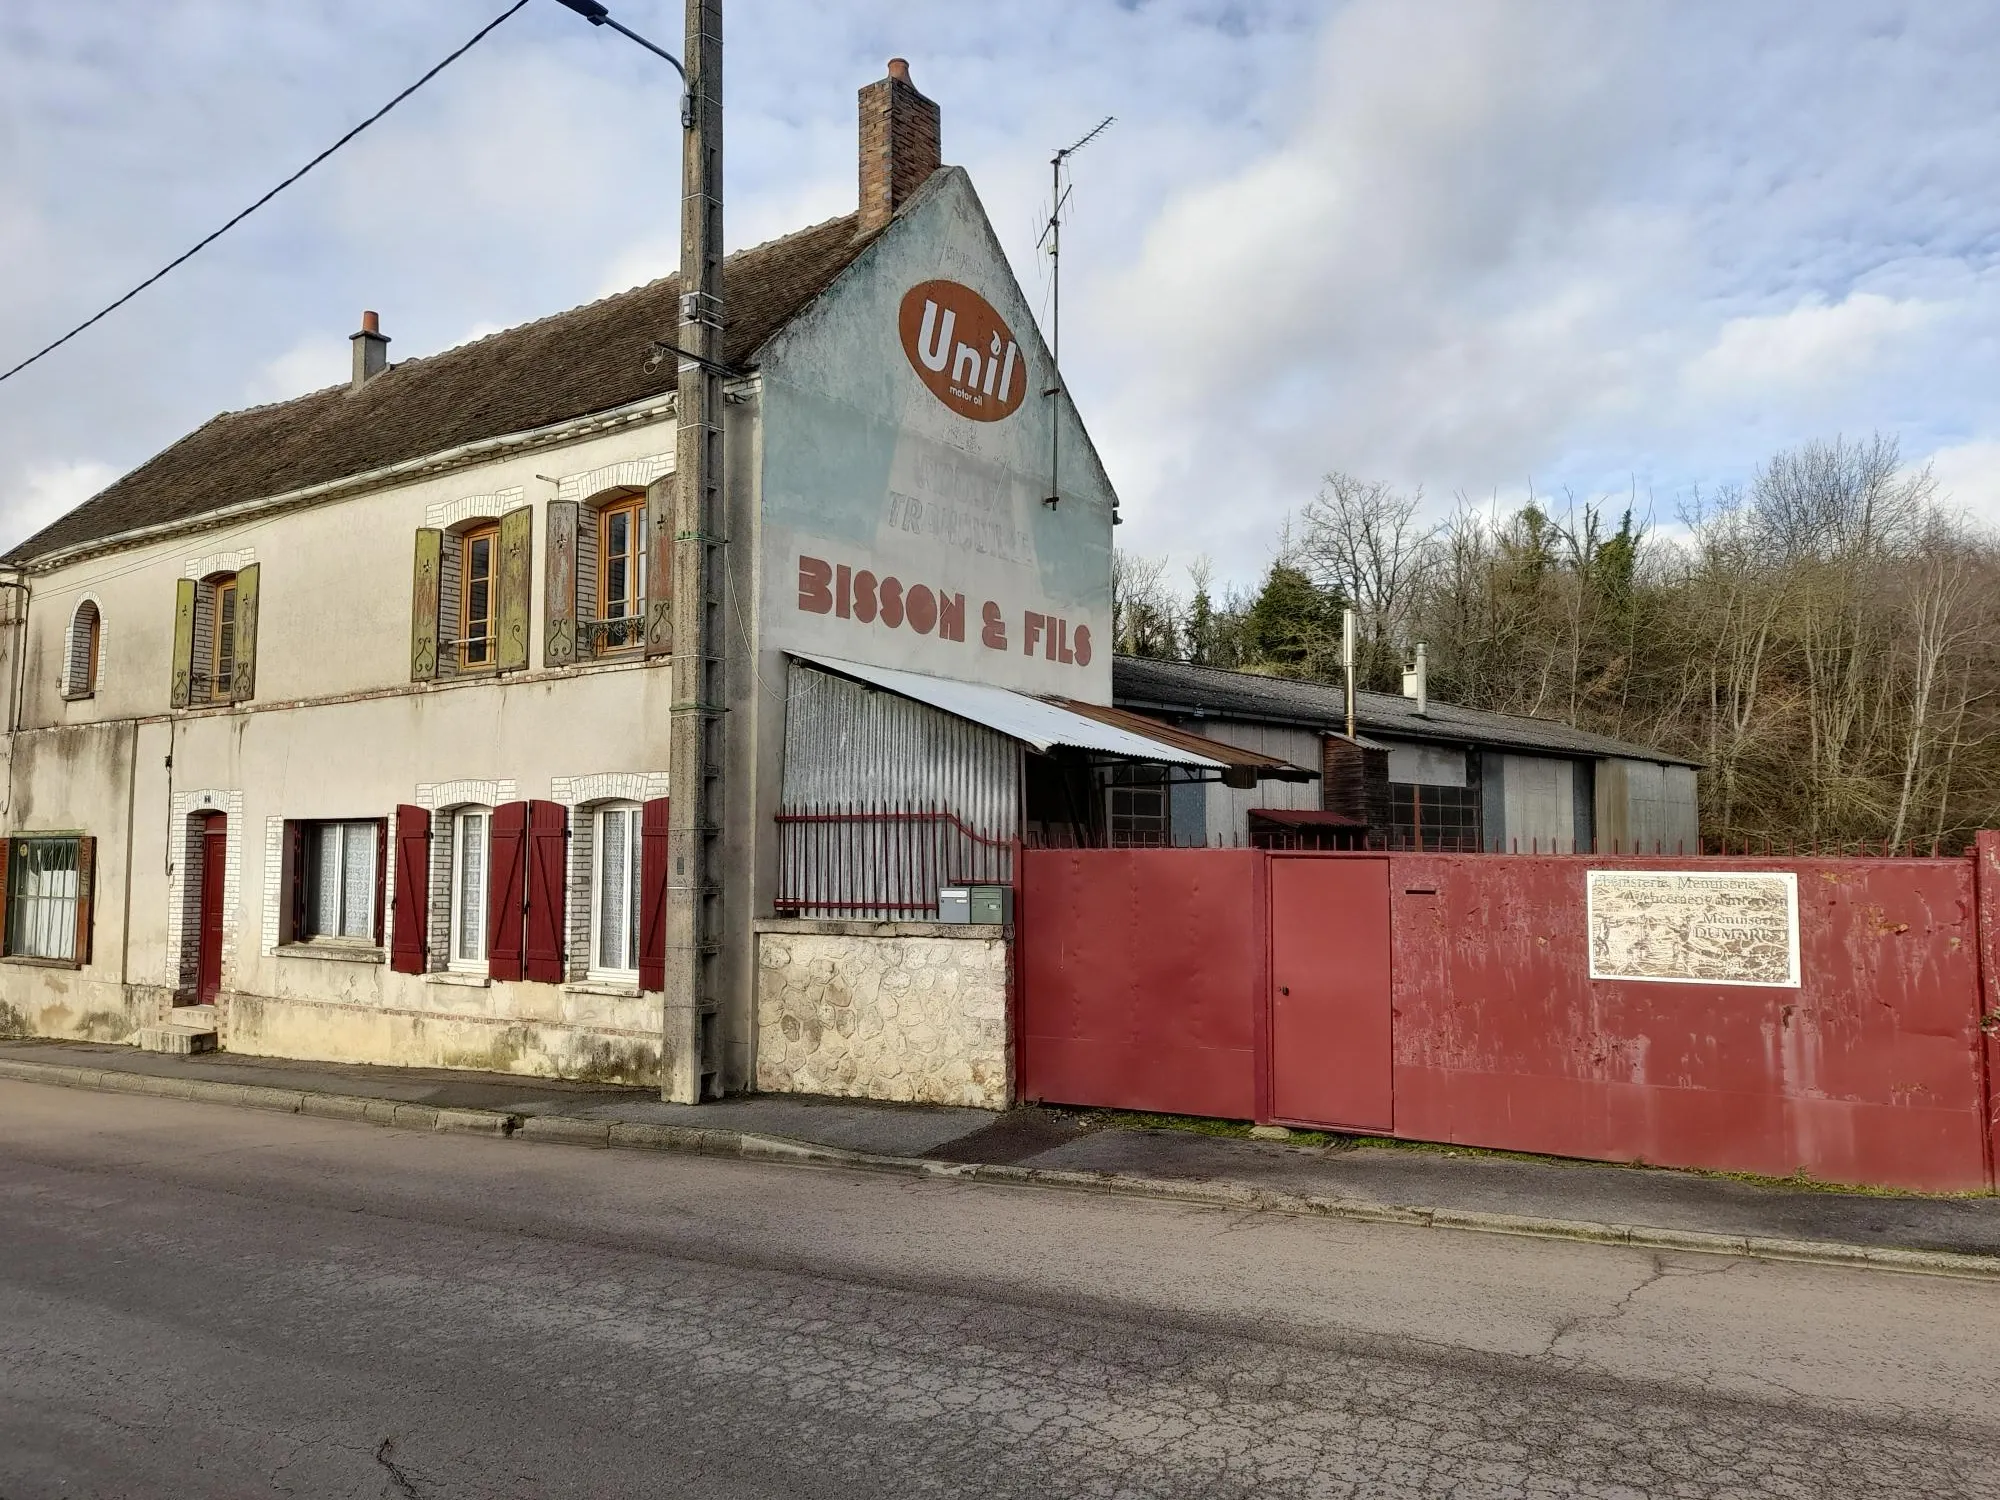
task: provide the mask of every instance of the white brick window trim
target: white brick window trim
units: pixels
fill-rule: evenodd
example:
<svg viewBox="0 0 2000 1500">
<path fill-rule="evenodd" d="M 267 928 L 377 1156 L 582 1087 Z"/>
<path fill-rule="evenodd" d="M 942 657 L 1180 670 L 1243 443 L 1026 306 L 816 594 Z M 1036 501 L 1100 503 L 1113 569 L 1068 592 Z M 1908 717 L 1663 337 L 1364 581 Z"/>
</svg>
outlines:
<svg viewBox="0 0 2000 1500">
<path fill-rule="evenodd" d="M 222 929 L 221 988 L 233 989 L 236 969 L 235 942 L 243 865 L 243 792 L 229 789 L 198 789 L 175 793 L 170 802 L 171 826 L 176 832 L 168 884 L 168 974 L 176 989 L 192 992 L 198 983 L 200 898 L 206 843 L 195 815 L 220 811 L 226 815 Z"/>
<path fill-rule="evenodd" d="M 223 552 L 185 560 L 184 577 L 200 579 L 219 573 L 233 573 L 255 564 L 256 554 L 254 548 L 246 548 L 235 551 Z"/>
<path fill-rule="evenodd" d="M 101 674 L 106 630 L 102 604 L 94 594 L 85 594 L 72 611 L 65 635 L 65 645 L 61 667 L 59 692 L 64 699 L 74 699 L 90 696 L 94 692 L 96 684 L 87 680 L 89 665 L 89 644 L 87 630 L 82 628 L 86 606 L 94 612 L 97 625 L 99 649 L 99 670 Z"/>
<path fill-rule="evenodd" d="M 261 951 L 266 957 L 274 954 L 278 945 L 285 821 L 282 816 L 267 816 L 264 865 L 264 891 L 262 915 Z"/>
<path fill-rule="evenodd" d="M 525 491 L 523 487 L 516 486 L 489 494 L 470 495 L 447 501 L 434 502 L 426 507 L 425 526 L 446 531 L 470 519 L 496 518 L 505 512 L 519 507 L 523 502 Z"/>
<path fill-rule="evenodd" d="M 477 779 L 460 779 L 445 782 L 417 784 L 415 791 L 415 804 L 435 812 L 470 804 L 490 807 L 518 799 L 518 783 L 512 779 L 489 780 Z"/>
<path fill-rule="evenodd" d="M 569 983 L 587 982 L 592 966 L 591 938 L 594 852 L 594 811 L 597 804 L 614 801 L 639 803 L 668 796 L 668 775 L 663 772 L 609 772 L 586 775 L 550 778 L 551 798 L 567 807 L 570 833 L 566 927 L 566 976 Z"/>
<path fill-rule="evenodd" d="M 675 455 L 670 452 L 620 462 L 558 478 L 557 499 L 561 501 L 583 501 L 607 490 L 626 487 L 643 488 L 662 476 L 674 471 Z"/>
</svg>

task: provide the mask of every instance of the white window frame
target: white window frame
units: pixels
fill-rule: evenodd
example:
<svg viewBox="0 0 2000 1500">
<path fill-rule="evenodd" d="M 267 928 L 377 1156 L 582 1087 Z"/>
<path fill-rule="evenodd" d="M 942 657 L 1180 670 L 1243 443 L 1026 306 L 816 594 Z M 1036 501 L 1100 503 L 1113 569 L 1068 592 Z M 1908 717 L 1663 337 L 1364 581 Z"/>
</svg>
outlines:
<svg viewBox="0 0 2000 1500">
<path fill-rule="evenodd" d="M 307 883 L 306 924 L 308 931 L 300 935 L 301 942 L 334 943 L 374 947 L 378 920 L 376 905 L 384 874 L 377 863 L 382 840 L 382 820 L 324 820 L 306 820 L 300 841 L 300 857 L 309 863 L 305 876 Z M 336 855 L 342 877 L 338 883 L 340 907 L 333 920 L 331 932 L 313 931 L 317 894 L 322 888 L 322 870 L 312 857 L 316 847 L 323 852 L 327 835 L 337 833 Z M 359 835 L 366 853 L 369 877 L 364 886 L 365 911 L 360 934 L 347 934 L 347 854 L 349 843 Z"/>
<path fill-rule="evenodd" d="M 451 845 L 448 878 L 448 942 L 446 968 L 453 972 L 484 975 L 488 972 L 488 912 L 492 873 L 491 824 L 492 808 L 479 805 L 465 805 L 451 811 Z M 477 872 L 479 896 L 471 914 L 476 928 L 476 954 L 469 957 L 460 953 L 466 933 L 466 911 L 464 905 L 466 834 L 469 824 L 477 822 L 480 832 Z"/>
<path fill-rule="evenodd" d="M 597 804 L 592 810 L 592 839 L 590 885 L 590 941 L 588 974 L 591 980 L 637 985 L 639 974 L 641 847 L 642 804 L 636 802 L 615 800 Z M 621 812 L 629 817 L 629 841 L 625 855 L 630 920 L 627 936 L 632 967 L 608 967 L 601 964 L 603 922 L 607 906 L 604 875 L 609 843 L 605 836 L 606 815 Z"/>
</svg>

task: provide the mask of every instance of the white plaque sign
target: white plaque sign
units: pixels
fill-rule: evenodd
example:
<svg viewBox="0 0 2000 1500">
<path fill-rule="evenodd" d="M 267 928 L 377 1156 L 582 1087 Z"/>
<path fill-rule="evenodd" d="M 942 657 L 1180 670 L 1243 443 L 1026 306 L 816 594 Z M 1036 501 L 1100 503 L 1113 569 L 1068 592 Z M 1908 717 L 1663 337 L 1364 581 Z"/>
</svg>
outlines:
<svg viewBox="0 0 2000 1500">
<path fill-rule="evenodd" d="M 1590 870 L 1587 875 L 1590 976 L 1595 979 L 1796 987 L 1801 983 L 1796 875 L 1789 872 L 1728 872 L 1633 870 Z"/>
</svg>

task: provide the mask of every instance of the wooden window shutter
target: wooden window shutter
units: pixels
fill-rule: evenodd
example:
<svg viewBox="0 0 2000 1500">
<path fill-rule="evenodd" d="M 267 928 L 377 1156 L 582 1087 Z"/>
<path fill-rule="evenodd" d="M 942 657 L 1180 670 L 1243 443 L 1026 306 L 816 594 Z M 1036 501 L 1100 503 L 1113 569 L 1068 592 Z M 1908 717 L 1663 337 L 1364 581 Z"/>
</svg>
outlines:
<svg viewBox="0 0 2000 1500">
<path fill-rule="evenodd" d="M 420 974 L 427 969 L 430 913 L 429 898 L 431 852 L 431 814 L 427 808 L 404 804 L 396 807 L 396 868 L 392 935 L 391 966 L 394 972 Z"/>
<path fill-rule="evenodd" d="M 75 910 L 76 923 L 73 947 L 73 966 L 80 969 L 90 963 L 92 951 L 94 876 L 95 872 L 95 837 L 86 835 L 79 838 L 77 854 L 77 898 Z"/>
<path fill-rule="evenodd" d="M 488 890 L 488 977 L 497 980 L 517 980 L 523 977 L 524 900 L 529 804 L 519 801 L 500 804 L 493 810 L 489 824 L 490 860 Z"/>
<path fill-rule="evenodd" d="M 521 506 L 502 515 L 499 525 L 499 556 L 496 571 L 496 599 L 497 667 L 501 672 L 524 669 L 529 665 L 529 631 L 531 606 L 532 506 Z"/>
<path fill-rule="evenodd" d="M 641 990 L 664 991 L 665 931 L 669 873 L 669 798 L 646 800 L 641 809 L 641 876 L 639 970 Z"/>
<path fill-rule="evenodd" d="M 574 662 L 577 652 L 577 572 L 580 505 L 573 501 L 549 502 L 546 521 L 547 555 L 545 566 L 544 605 L 545 628 L 544 666 L 561 666 Z"/>
<path fill-rule="evenodd" d="M 673 573 L 676 483 L 672 475 L 654 481 L 646 490 L 647 550 L 645 586 L 647 617 L 644 656 L 654 658 L 671 655 L 673 648 L 672 608 L 674 588 Z"/>
<path fill-rule="evenodd" d="M 527 909 L 524 970 L 526 979 L 557 984 L 566 979 L 563 944 L 567 878 L 568 814 L 565 805 L 545 800 L 528 803 Z"/>
<path fill-rule="evenodd" d="M 233 702 L 249 701 L 255 694 L 256 656 L 260 607 L 260 565 L 254 563 L 240 569 L 236 576 L 235 645 L 232 678 L 229 688 L 229 699 Z"/>
<path fill-rule="evenodd" d="M 190 577 L 177 580 L 170 701 L 171 707 L 186 707 L 190 705 L 198 581 Z"/>
<path fill-rule="evenodd" d="M 8 904 L 8 881 L 11 868 L 11 839 L 0 838 L 0 953 L 7 952 L 6 937 L 11 930 L 10 915 Z"/>
<path fill-rule="evenodd" d="M 440 602 L 442 574 L 443 530 L 433 528 L 418 528 L 415 533 L 415 550 L 412 582 L 411 681 L 435 680 L 438 670 Z"/>
</svg>

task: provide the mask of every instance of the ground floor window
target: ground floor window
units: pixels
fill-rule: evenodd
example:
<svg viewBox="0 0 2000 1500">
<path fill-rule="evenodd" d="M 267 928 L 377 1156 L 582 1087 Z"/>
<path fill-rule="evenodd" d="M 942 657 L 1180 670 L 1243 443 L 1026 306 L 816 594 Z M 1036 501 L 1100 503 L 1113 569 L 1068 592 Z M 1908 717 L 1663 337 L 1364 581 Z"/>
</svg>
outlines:
<svg viewBox="0 0 2000 1500">
<path fill-rule="evenodd" d="M 470 808 L 459 811 L 453 819 L 450 965 L 484 973 L 487 958 L 487 867 L 489 844 L 490 811 L 483 808 Z"/>
<path fill-rule="evenodd" d="M 1389 785 L 1391 808 L 1391 848 L 1451 852 L 1473 852 L 1481 849 L 1479 795 L 1477 788 L 1393 782 Z"/>
<path fill-rule="evenodd" d="M 5 929 L 6 956 L 72 962 L 77 956 L 79 902 L 82 894 L 80 837 L 16 837 L 8 841 Z"/>
<path fill-rule="evenodd" d="M 384 826 L 379 820 L 307 822 L 301 828 L 302 880 L 305 900 L 300 938 L 334 938 L 374 940 L 377 933 L 379 852 Z"/>
<path fill-rule="evenodd" d="M 639 966 L 640 909 L 641 809 L 638 803 L 612 803 L 601 806 L 595 813 L 593 847 L 591 976 L 636 982 Z"/>
</svg>

